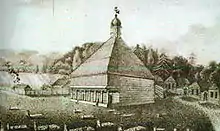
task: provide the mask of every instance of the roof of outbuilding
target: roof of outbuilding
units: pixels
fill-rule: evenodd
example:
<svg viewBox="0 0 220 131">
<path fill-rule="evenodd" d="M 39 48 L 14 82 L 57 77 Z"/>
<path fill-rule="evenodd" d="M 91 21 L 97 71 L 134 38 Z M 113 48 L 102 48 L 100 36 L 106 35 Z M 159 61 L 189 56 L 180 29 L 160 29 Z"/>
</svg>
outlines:
<svg viewBox="0 0 220 131">
<path fill-rule="evenodd" d="M 165 80 L 165 83 L 176 83 L 175 79 L 171 76 L 169 77 Z"/>
<path fill-rule="evenodd" d="M 189 86 L 190 89 L 200 89 L 200 87 L 198 83 L 196 82 L 195 82 L 190 85 Z"/>
<path fill-rule="evenodd" d="M 218 88 L 219 87 L 215 84 L 212 84 L 209 88 L 209 90 L 217 90 Z"/>
<path fill-rule="evenodd" d="M 58 78 L 62 77 L 62 75 L 56 74 L 43 74 L 27 73 L 19 73 L 20 82 L 18 83 L 23 84 L 25 84 L 30 86 L 34 89 L 40 89 L 41 86 L 45 84 L 51 84 L 55 82 Z M 9 73 L 4 71 L 0 71 L 0 85 L 11 86 L 12 86 L 16 85 L 17 84 L 13 82 L 14 78 Z"/>
</svg>

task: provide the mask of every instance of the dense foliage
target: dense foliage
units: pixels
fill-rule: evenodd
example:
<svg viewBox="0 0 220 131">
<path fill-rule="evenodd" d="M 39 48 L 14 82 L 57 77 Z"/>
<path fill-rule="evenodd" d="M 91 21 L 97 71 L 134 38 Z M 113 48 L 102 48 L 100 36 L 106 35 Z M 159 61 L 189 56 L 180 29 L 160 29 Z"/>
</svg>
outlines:
<svg viewBox="0 0 220 131">
<path fill-rule="evenodd" d="M 211 61 L 208 66 L 204 67 L 203 65 L 196 65 L 196 60 L 195 62 L 196 57 L 194 53 L 190 54 L 189 58 L 186 58 L 182 56 L 178 56 L 170 57 L 165 53 L 161 53 L 157 50 L 151 49 L 153 48 L 140 47 L 140 45 L 138 45 L 134 48 L 134 52 L 143 62 L 151 71 L 155 76 L 159 76 L 164 80 L 165 80 L 170 76 L 174 76 L 172 77 L 176 80 L 180 78 L 184 78 L 188 80 L 190 83 L 197 82 L 203 89 L 204 90 L 206 89 L 213 84 L 216 84 L 220 89 L 220 63 L 214 62 L 216 61 Z"/>
</svg>

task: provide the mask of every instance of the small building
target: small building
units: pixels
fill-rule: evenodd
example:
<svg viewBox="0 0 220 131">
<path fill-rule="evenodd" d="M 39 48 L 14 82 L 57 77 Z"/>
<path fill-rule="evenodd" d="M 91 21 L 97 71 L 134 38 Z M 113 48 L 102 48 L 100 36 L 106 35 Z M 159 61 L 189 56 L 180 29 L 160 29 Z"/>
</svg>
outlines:
<svg viewBox="0 0 220 131">
<path fill-rule="evenodd" d="M 188 95 L 193 97 L 200 98 L 201 96 L 201 89 L 198 83 L 196 82 L 192 83 L 192 84 L 188 86 Z"/>
<path fill-rule="evenodd" d="M 167 78 L 164 82 L 164 88 L 170 91 L 176 91 L 177 84 L 176 83 L 175 79 L 171 76 Z"/>
<path fill-rule="evenodd" d="M 208 101 L 212 103 L 219 104 L 220 97 L 219 90 L 219 89 L 216 84 L 211 84 L 213 85 L 209 88 L 208 93 Z"/>
<path fill-rule="evenodd" d="M 12 88 L 14 92 L 21 95 L 25 95 L 27 91 L 31 90 L 31 87 L 29 85 L 25 84 L 17 84 L 12 87 Z"/>
</svg>

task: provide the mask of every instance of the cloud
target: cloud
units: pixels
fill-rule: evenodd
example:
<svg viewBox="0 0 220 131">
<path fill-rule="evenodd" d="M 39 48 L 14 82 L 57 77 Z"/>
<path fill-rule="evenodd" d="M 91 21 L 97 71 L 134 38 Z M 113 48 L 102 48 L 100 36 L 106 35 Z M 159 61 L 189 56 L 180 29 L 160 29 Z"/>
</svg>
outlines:
<svg viewBox="0 0 220 131">
<path fill-rule="evenodd" d="M 180 38 L 178 41 L 179 44 L 178 44 L 180 48 L 184 51 L 185 55 L 187 53 L 193 52 L 197 54 L 198 56 L 198 60 L 203 63 L 207 63 L 212 60 L 216 60 L 216 61 L 220 62 L 220 47 L 219 49 L 220 41 L 220 22 L 216 22 L 216 24 L 212 26 L 208 27 L 204 26 L 200 24 L 191 25 L 187 33 L 181 37 Z"/>
<path fill-rule="evenodd" d="M 161 50 L 168 52 L 168 54 L 172 55 L 182 55 L 185 57 L 189 57 L 189 54 L 193 52 L 194 53 L 196 54 L 197 58 L 197 62 L 201 64 L 207 64 L 211 61 L 214 60 L 220 63 L 220 22 L 217 21 L 213 26 L 205 26 L 201 24 L 195 24 L 191 25 L 186 33 L 178 38 L 176 41 L 169 41 L 164 39 L 162 40 L 158 38 L 159 39 L 154 40 L 151 42 L 153 46 Z"/>
<path fill-rule="evenodd" d="M 26 6 L 27 7 L 31 7 L 29 6 L 33 7 L 42 8 L 47 8 L 48 6 L 52 6 L 52 4 L 53 0 L 18 0 L 16 4 L 16 5 L 22 7 L 20 6 L 25 7 Z"/>
<path fill-rule="evenodd" d="M 171 41 L 166 39 L 156 38 L 158 39 L 154 39 L 147 43 L 147 45 L 152 46 L 154 48 L 160 49 L 158 50 L 161 52 L 165 52 L 169 55 L 173 55 L 176 54 L 176 53 L 178 49 L 177 50 L 177 46 L 175 42 L 176 41 Z"/>
<path fill-rule="evenodd" d="M 112 9 L 117 4 L 121 10 L 120 18 L 123 24 L 122 34 L 124 39 L 128 45 L 133 46 L 138 43 L 146 43 L 167 52 L 170 54 L 180 54 L 186 56 L 192 52 L 198 53 L 198 61 L 204 62 L 208 61 L 207 57 L 214 60 L 219 60 L 218 46 L 220 39 L 219 34 L 219 23 L 212 26 L 216 17 L 220 12 L 219 8 L 220 2 L 219 0 L 198 0 L 192 1 L 188 0 L 170 1 L 165 1 L 157 0 L 153 1 L 147 0 L 138 0 L 131 3 L 124 0 L 118 2 L 108 0 L 104 1 L 100 0 L 89 1 L 81 0 L 55 0 L 55 16 L 52 12 L 52 0 L 0 0 L 0 15 L 3 16 L 3 21 L 0 21 L 0 48 L 24 49 L 36 49 L 40 52 L 57 51 L 67 51 L 74 46 L 82 44 L 86 42 L 95 41 L 104 41 L 109 38 L 109 25 L 114 13 Z M 152 39 L 152 41 L 146 42 Z"/>
</svg>

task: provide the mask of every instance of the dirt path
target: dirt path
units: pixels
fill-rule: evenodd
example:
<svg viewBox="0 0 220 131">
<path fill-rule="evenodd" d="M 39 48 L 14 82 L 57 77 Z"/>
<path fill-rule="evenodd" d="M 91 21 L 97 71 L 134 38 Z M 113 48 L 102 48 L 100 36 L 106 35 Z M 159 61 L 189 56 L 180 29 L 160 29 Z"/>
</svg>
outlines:
<svg viewBox="0 0 220 131">
<path fill-rule="evenodd" d="M 207 108 L 202 106 L 197 102 L 192 102 L 184 101 L 179 97 L 174 97 L 175 100 L 182 103 L 186 105 L 189 105 L 196 108 L 197 109 L 202 111 L 205 112 L 210 119 L 212 123 L 214 128 L 216 131 L 220 131 L 220 109 L 215 109 Z"/>
</svg>

